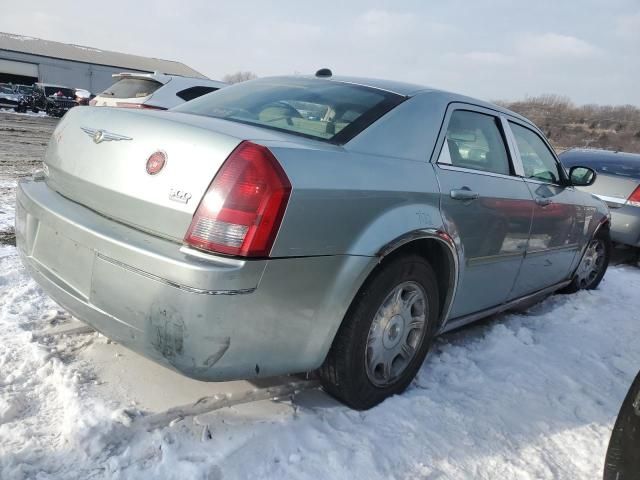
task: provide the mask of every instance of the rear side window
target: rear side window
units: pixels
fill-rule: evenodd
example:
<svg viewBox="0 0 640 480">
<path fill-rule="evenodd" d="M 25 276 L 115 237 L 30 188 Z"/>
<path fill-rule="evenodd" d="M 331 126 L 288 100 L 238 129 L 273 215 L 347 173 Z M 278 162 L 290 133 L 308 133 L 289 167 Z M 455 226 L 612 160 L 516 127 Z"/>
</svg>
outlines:
<svg viewBox="0 0 640 480">
<path fill-rule="evenodd" d="M 553 183 L 560 183 L 561 179 L 559 168 L 554 156 L 539 135 L 529 129 L 509 121 L 510 126 L 515 138 L 524 169 L 525 177 Z"/>
<path fill-rule="evenodd" d="M 189 101 L 199 97 L 217 90 L 217 88 L 205 86 L 195 86 L 183 90 L 176 93 L 178 97 L 185 101 Z"/>
<path fill-rule="evenodd" d="M 99 95 L 115 98 L 140 98 L 149 96 L 164 84 L 151 79 L 131 78 L 122 78 L 102 93 Z"/>
<path fill-rule="evenodd" d="M 75 98 L 75 92 L 69 88 L 53 86 L 45 86 L 44 88 L 46 96 L 58 96 L 70 98 Z"/>
<path fill-rule="evenodd" d="M 511 174 L 510 164 L 507 152 L 497 118 L 493 116 L 471 111 L 456 110 L 451 115 L 447 129 L 445 144 L 438 162 L 464 168 L 507 175 Z"/>
<path fill-rule="evenodd" d="M 390 92 L 363 86 L 322 79 L 292 78 L 267 78 L 237 84 L 220 90 L 214 95 L 204 96 L 174 108 L 175 111 L 220 118 L 231 121 L 253 125 L 338 144 L 345 143 L 404 100 L 403 96 Z"/>
</svg>

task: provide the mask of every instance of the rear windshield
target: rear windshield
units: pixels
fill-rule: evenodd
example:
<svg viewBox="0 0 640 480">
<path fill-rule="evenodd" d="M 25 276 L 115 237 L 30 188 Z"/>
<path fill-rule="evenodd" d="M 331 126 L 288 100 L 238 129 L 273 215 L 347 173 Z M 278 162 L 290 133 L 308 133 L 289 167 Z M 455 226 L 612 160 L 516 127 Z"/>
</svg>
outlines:
<svg viewBox="0 0 640 480">
<path fill-rule="evenodd" d="M 390 110 L 403 101 L 404 97 L 393 93 L 362 86 L 321 79 L 287 78 L 266 78 L 242 83 L 221 89 L 214 94 L 201 97 L 172 109 L 175 111 L 219 118 L 281 131 L 300 136 L 322 140 L 340 144 L 348 141 Z"/>
<path fill-rule="evenodd" d="M 140 98 L 149 96 L 164 84 L 151 79 L 129 78 L 122 78 L 102 93 L 100 95 L 119 99 L 124 98 Z"/>
<path fill-rule="evenodd" d="M 18 92 L 24 94 L 32 93 L 33 91 L 33 87 L 31 86 L 25 86 L 21 85 L 17 87 Z"/>
<path fill-rule="evenodd" d="M 581 155 L 577 153 L 568 152 L 559 156 L 563 165 L 568 168 L 575 166 L 584 166 L 592 168 L 601 173 L 622 176 L 640 180 L 640 155 L 616 154 L 607 154 L 600 156 L 596 153 L 592 153 Z"/>
<path fill-rule="evenodd" d="M 45 86 L 45 95 L 48 96 L 66 97 L 71 98 L 75 98 L 75 93 L 72 89 L 61 87 Z"/>
</svg>

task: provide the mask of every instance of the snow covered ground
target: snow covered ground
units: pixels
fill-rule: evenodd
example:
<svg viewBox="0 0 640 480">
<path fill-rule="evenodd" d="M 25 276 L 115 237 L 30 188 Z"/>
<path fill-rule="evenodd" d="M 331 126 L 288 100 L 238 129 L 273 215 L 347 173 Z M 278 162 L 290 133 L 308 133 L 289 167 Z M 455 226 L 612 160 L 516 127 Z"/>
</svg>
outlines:
<svg viewBox="0 0 640 480">
<path fill-rule="evenodd" d="M 637 347 L 640 274 L 634 267 L 612 267 L 599 291 L 553 297 L 523 314 L 505 315 L 441 338 L 408 392 L 364 413 L 347 410 L 318 392 L 304 392 L 289 402 L 229 408 L 149 431 L 136 422 L 146 411 L 123 394 L 118 383 L 103 374 L 104 366 L 91 361 L 92 352 L 102 350 L 102 362 L 118 362 L 121 349 L 96 333 L 56 338 L 37 335 L 54 324 L 67 322 L 69 317 L 41 292 L 22 269 L 14 247 L 0 246 L 0 479 L 133 478 L 219 479 L 240 478 L 284 478 L 531 479 L 582 479 L 599 477 L 610 430 L 624 394 L 640 365 L 640 351 Z M 158 380 L 171 396 L 172 385 L 158 376 L 141 376 L 138 369 L 145 361 L 130 353 L 122 370 L 154 390 Z"/>
<path fill-rule="evenodd" d="M 185 379 L 116 345 L 97 333 L 70 335 L 42 335 L 45 331 L 71 324 L 72 319 L 42 292 L 22 268 L 14 246 L 0 242 L 0 479 L 201 479 L 214 480 L 243 478 L 344 479 L 599 479 L 611 427 L 627 389 L 640 366 L 639 269 L 627 265 L 611 268 L 599 290 L 569 296 L 557 295 L 523 313 L 502 315 L 440 338 L 410 389 L 367 412 L 350 411 L 316 390 L 305 391 L 284 402 L 265 401 L 232 407 L 151 428 L 143 420 L 174 405 L 192 402 L 205 395 L 246 390 L 248 383 L 208 384 Z M 0 173 L 0 233 L 13 224 L 15 179 L 3 169 Z M 23 159 L 3 159 L 0 150 L 0 165 L 12 165 Z M 24 123 L 25 136 L 41 127 Z"/>
</svg>

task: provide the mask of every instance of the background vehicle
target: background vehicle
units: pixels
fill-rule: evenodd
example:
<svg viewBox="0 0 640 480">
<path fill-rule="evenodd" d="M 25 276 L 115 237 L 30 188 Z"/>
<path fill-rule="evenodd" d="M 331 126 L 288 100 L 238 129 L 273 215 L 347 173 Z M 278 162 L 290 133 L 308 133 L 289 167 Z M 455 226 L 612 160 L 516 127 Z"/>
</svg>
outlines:
<svg viewBox="0 0 640 480">
<path fill-rule="evenodd" d="M 607 203 L 611 211 L 611 239 L 616 242 L 640 248 L 640 154 L 635 154 L 592 149 L 572 149 L 562 153 L 559 157 L 564 166 L 569 168 L 575 165 L 583 165 L 592 168 L 598 172 L 598 177 L 594 184 L 580 189 L 597 196 Z"/>
<path fill-rule="evenodd" d="M 80 105 L 89 105 L 90 100 L 92 97 L 91 93 L 87 90 L 83 89 L 75 89 L 75 99 L 79 106 Z"/>
<path fill-rule="evenodd" d="M 57 85 L 41 83 L 35 83 L 32 96 L 31 108 L 36 113 L 41 110 L 46 112 L 48 115 L 60 117 L 64 115 L 68 110 L 77 105 L 75 98 L 75 91 L 71 88 Z"/>
<path fill-rule="evenodd" d="M 21 97 L 13 89 L 8 86 L 0 85 L 0 108 L 6 108 L 18 110 L 19 109 Z"/>
<path fill-rule="evenodd" d="M 593 183 L 595 171 L 575 166 L 567 176 L 541 132 L 526 119 L 492 104 L 411 84 L 359 78 L 276 77 L 237 84 L 165 112 L 119 109 L 75 109 L 59 122 L 45 155 L 45 181 L 22 182 L 17 191 L 16 239 L 26 267 L 46 291 L 73 314 L 129 348 L 194 378 L 212 381 L 319 370 L 325 389 L 352 407 L 365 409 L 406 388 L 423 362 L 435 335 L 561 289 L 596 288 L 606 271 L 609 257 L 608 210 L 602 201 L 573 187 Z"/>
<path fill-rule="evenodd" d="M 224 82 L 215 81 L 204 79 L 154 73 L 154 74 L 120 73 L 112 76 L 117 80 L 111 87 L 98 95 L 91 101 L 91 105 L 100 106 L 157 109 L 168 109 L 226 86 Z"/>
</svg>

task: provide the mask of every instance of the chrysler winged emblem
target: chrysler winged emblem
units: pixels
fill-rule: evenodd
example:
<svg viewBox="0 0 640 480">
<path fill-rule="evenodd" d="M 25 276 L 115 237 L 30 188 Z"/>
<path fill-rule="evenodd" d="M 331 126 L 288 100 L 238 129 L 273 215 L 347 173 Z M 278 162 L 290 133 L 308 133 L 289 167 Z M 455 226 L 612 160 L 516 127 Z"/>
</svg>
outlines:
<svg viewBox="0 0 640 480">
<path fill-rule="evenodd" d="M 81 127 L 81 130 L 91 137 L 94 143 L 98 144 L 104 141 L 111 141 L 132 140 L 132 138 L 126 136 L 113 133 L 104 130 L 98 129 L 94 129 L 86 127 Z"/>
</svg>

